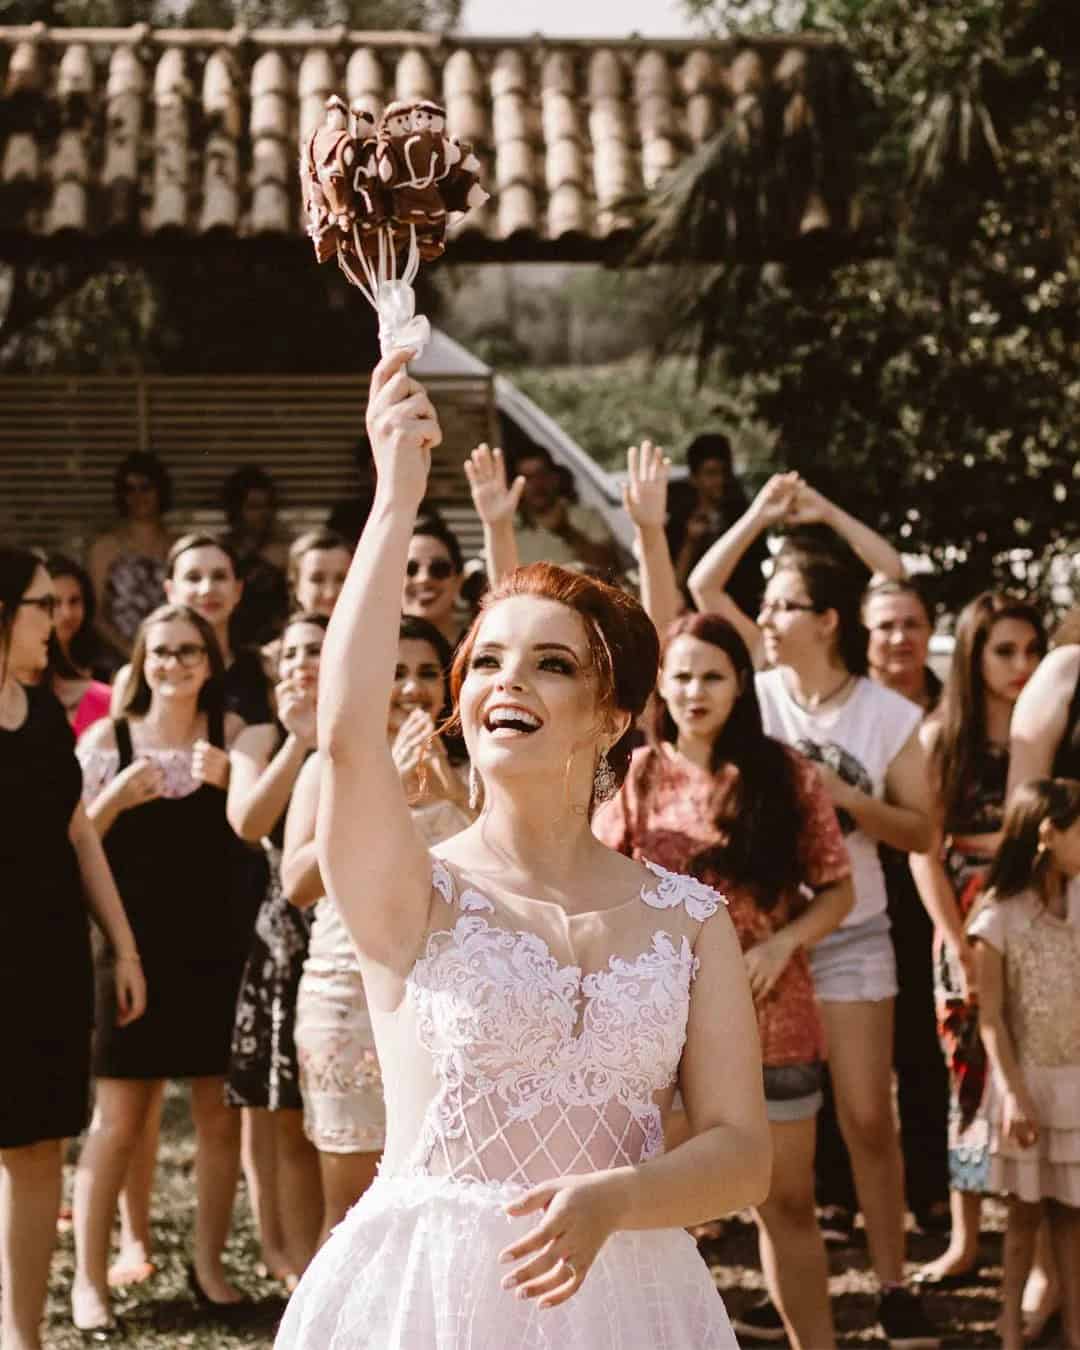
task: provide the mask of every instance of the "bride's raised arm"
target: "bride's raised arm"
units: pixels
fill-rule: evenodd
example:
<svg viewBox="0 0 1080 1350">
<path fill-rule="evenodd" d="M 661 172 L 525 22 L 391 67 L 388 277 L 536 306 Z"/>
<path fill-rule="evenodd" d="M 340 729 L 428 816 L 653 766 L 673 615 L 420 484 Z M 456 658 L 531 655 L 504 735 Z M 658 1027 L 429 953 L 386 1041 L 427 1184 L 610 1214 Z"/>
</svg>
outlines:
<svg viewBox="0 0 1080 1350">
<path fill-rule="evenodd" d="M 441 442 L 441 429 L 427 393 L 405 368 L 413 353 L 399 350 L 379 362 L 372 374 L 366 424 L 378 476 L 374 503 L 327 630 L 321 661 L 318 738 L 325 766 L 317 819 L 318 859 L 327 890 L 337 903 L 361 955 L 402 976 L 411 968 L 426 928 L 431 885 L 428 853 L 415 830 L 387 740 L 388 709 L 398 646 L 401 594 L 411 531 L 426 488 L 432 451 Z"/>
</svg>

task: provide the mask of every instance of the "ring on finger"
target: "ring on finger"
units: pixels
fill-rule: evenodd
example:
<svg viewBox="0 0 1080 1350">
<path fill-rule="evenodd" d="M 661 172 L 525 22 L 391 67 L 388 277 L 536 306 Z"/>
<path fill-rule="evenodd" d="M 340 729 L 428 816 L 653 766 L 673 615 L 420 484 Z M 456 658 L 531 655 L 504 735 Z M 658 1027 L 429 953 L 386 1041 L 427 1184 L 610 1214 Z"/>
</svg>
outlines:
<svg viewBox="0 0 1080 1350">
<path fill-rule="evenodd" d="M 565 1258 L 560 1258 L 560 1265 L 568 1271 L 571 1279 L 577 1279 L 577 1274 L 576 1269 L 571 1261 Z"/>
</svg>

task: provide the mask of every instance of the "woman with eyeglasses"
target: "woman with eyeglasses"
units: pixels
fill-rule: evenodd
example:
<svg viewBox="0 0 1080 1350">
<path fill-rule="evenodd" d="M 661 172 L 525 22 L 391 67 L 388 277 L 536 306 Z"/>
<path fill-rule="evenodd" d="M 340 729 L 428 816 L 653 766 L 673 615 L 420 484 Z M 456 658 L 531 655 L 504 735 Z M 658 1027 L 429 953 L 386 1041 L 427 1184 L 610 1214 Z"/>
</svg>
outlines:
<svg viewBox="0 0 1080 1350">
<path fill-rule="evenodd" d="M 35 668 L 16 672 L 19 679 L 26 684 L 46 683 L 63 706 L 76 737 L 95 721 L 108 714 L 111 692 L 109 685 L 94 678 L 93 668 L 100 655 L 100 646 L 94 631 L 95 599 L 89 575 L 77 562 L 63 555 L 47 556 L 45 563 L 53 588 L 53 631 L 49 640 L 48 662 L 44 671 Z"/>
<path fill-rule="evenodd" d="M 224 664 L 212 626 L 191 608 L 171 603 L 156 610 L 140 625 L 132 655 L 131 676 L 119 718 L 94 724 L 79 746 L 87 811 L 101 838 L 136 935 L 148 984 L 148 1014 L 138 1025 L 114 1026 L 112 962 L 104 956 L 97 962 L 97 1010 L 93 1068 L 97 1081 L 96 1109 L 77 1169 L 74 1202 L 77 1265 L 71 1299 L 77 1327 L 110 1328 L 107 1257 L 118 1193 L 137 1145 L 141 1143 L 169 1078 L 189 1078 L 196 1137 L 196 1216 L 194 1260 L 188 1278 L 200 1302 L 224 1306 L 242 1301 L 221 1267 L 239 1171 L 240 1120 L 223 1100 L 235 1005 L 250 933 L 248 906 L 238 904 L 232 875 L 236 841 L 225 814 L 231 746 L 244 724 L 223 705 Z"/>
<path fill-rule="evenodd" d="M 226 1097 L 232 1106 L 244 1108 L 268 1130 L 272 1140 L 270 1178 L 280 1219 L 284 1282 L 291 1287 L 304 1270 L 316 1248 L 323 1215 L 318 1155 L 304 1133 L 295 1033 L 297 991 L 308 950 L 311 916 L 290 905 L 280 882 L 286 813 L 299 773 L 315 746 L 318 669 L 327 620 L 322 614 L 303 612 L 293 615 L 281 636 L 275 722 L 245 728 L 233 748 L 228 803 L 228 817 L 240 839 L 262 844 L 270 865 L 270 883 L 258 914 L 237 1002 Z"/>
<path fill-rule="evenodd" d="M 259 652 L 235 644 L 232 637 L 231 622 L 244 590 L 238 559 L 226 542 L 216 535 L 196 532 L 178 538 L 168 553 L 164 590 L 169 603 L 187 606 L 211 627 L 225 668 L 220 686 L 224 709 L 251 726 L 273 721 L 269 682 Z M 121 1195 L 121 1252 L 109 1276 L 116 1285 L 137 1283 L 155 1273 L 151 1257 L 150 1202 L 157 1155 L 161 1096 L 147 1118 L 146 1136 L 136 1153 Z M 244 1132 L 244 1167 L 267 1267 L 285 1270 L 279 1221 L 273 1201 L 271 1133 L 247 1119 Z M 262 849 L 236 842 L 231 865 L 231 894 L 236 914 L 246 907 L 249 937 L 270 880 Z M 127 667 L 115 676 L 112 706 L 114 716 L 120 715 L 129 691 L 130 671 Z"/>
<path fill-rule="evenodd" d="M 127 1027 L 142 1015 L 145 993 L 138 948 L 97 835 L 80 800 L 81 775 L 70 726 L 58 701 L 44 682 L 28 688 L 15 672 L 42 674 L 47 662 L 55 600 L 46 568 L 36 552 L 0 546 L 0 801 L 4 802 L 0 838 L 0 1067 L 6 1090 L 0 1098 L 0 1324 L 4 1349 L 41 1350 L 40 1331 L 60 1203 L 64 1139 L 80 1134 L 87 1120 L 93 993 L 93 972 L 87 916 L 92 915 L 108 944 L 115 987 L 110 1000 L 115 1018 Z"/>
<path fill-rule="evenodd" d="M 420 517 L 415 524 L 410 542 L 402 594 L 401 610 L 403 614 L 422 619 L 434 625 L 452 646 L 459 640 L 463 624 L 456 611 L 464 578 L 464 561 L 459 541 L 453 531 L 441 521 L 428 517 Z"/>
<path fill-rule="evenodd" d="M 323 1220 L 319 1246 L 372 1182 L 385 1139 L 385 1112 L 381 1076 L 359 961 L 338 905 L 326 894 L 316 855 L 315 829 L 324 763 L 314 756 L 302 770 L 287 820 L 282 871 L 283 888 L 295 907 L 314 912 L 311 940 L 297 999 L 296 1033 L 307 1136 L 318 1150 L 323 1190 Z M 437 728 L 449 718 L 449 675 L 453 650 L 437 628 L 423 620 L 403 615 L 400 623 L 397 660 L 390 700 L 387 736 L 417 835 L 431 847 L 457 833 L 473 820 L 464 777 Z"/>
<path fill-rule="evenodd" d="M 878 852 L 881 842 L 904 852 L 925 852 L 931 839 L 930 798 L 925 758 L 918 734 L 922 709 L 867 677 L 867 637 L 861 616 L 863 580 L 835 551 L 791 547 L 777 554 L 758 618 L 769 669 L 757 674 L 756 684 L 765 732 L 813 760 L 835 807 L 851 860 L 856 902 L 843 924 L 811 951 L 811 966 L 829 1048 L 829 1065 L 841 1131 L 849 1153 L 872 1260 L 882 1290 L 878 1317 L 889 1339 L 936 1343 L 934 1330 L 915 1295 L 903 1285 L 905 1204 L 902 1155 L 892 1104 L 893 1024 L 897 983 L 884 876 Z M 734 530 L 745 543 L 796 514 L 803 481 L 790 473 L 771 478 Z M 708 607 L 736 553 L 726 535 L 707 553 L 689 578 L 698 606 Z"/>
<path fill-rule="evenodd" d="M 89 550 L 88 567 L 97 600 L 96 628 L 111 654 L 114 669 L 129 658 L 135 633 L 142 619 L 162 601 L 166 560 L 172 540 L 162 518 L 172 505 L 172 481 L 163 463 L 154 454 L 138 451 L 125 456 L 114 473 L 114 504 L 118 522 L 95 539 Z"/>
</svg>

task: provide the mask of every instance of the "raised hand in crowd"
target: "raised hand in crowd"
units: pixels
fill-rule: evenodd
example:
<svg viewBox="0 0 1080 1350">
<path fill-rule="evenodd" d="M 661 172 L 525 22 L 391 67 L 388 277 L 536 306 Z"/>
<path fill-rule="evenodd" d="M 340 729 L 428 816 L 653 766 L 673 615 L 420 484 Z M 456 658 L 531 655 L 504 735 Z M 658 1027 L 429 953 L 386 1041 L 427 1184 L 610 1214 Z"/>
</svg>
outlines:
<svg viewBox="0 0 1080 1350">
<path fill-rule="evenodd" d="M 666 522 L 669 469 L 671 462 L 664 450 L 646 439 L 639 446 L 631 446 L 627 452 L 628 477 L 622 488 L 623 505 L 639 533 L 663 528 Z"/>
<path fill-rule="evenodd" d="M 683 608 L 665 528 L 667 517 L 668 482 L 670 462 L 663 450 L 645 439 L 640 446 L 631 446 L 627 452 L 627 479 L 622 488 L 623 506 L 636 528 L 635 549 L 641 568 L 641 604 L 659 632 L 663 632 Z"/>
<path fill-rule="evenodd" d="M 724 612 L 727 587 L 740 561 L 760 535 L 772 529 L 825 524 L 841 537 L 871 572 L 893 579 L 902 579 L 906 572 L 899 554 L 881 535 L 850 515 L 805 482 L 796 471 L 772 475 L 739 520 L 705 553 L 688 578 L 690 592 L 699 609 Z"/>
<path fill-rule="evenodd" d="M 791 522 L 800 494 L 807 486 L 796 471 L 787 471 L 770 477 L 755 496 L 747 512 L 763 527 L 770 528 Z"/>
<path fill-rule="evenodd" d="M 512 518 L 517 509 L 526 481 L 520 474 L 508 487 L 504 452 L 498 446 L 491 450 L 485 442 L 475 447 L 464 464 L 466 476 L 469 482 L 473 503 L 478 515 L 485 526 L 494 525 Z"/>
<path fill-rule="evenodd" d="M 825 525 L 843 539 L 869 570 L 880 577 L 895 580 L 901 580 L 906 574 L 903 562 L 898 552 L 879 534 L 846 512 L 800 478 L 783 523 L 790 527 Z"/>
<path fill-rule="evenodd" d="M 483 525 L 485 558 L 489 582 L 493 584 L 518 566 L 518 553 L 514 533 L 514 519 L 526 482 L 524 476 L 518 476 L 508 487 L 504 454 L 500 447 L 492 449 L 484 442 L 473 449 L 464 466 L 475 509 Z"/>
</svg>

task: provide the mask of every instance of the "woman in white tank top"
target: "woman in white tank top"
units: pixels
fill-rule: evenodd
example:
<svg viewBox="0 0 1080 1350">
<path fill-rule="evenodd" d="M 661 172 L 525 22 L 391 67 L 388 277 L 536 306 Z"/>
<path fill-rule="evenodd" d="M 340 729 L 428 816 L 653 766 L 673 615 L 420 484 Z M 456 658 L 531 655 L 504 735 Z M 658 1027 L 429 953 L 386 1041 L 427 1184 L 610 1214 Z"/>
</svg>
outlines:
<svg viewBox="0 0 1080 1350">
<path fill-rule="evenodd" d="M 755 676 L 765 732 L 814 760 L 835 805 L 850 856 L 856 901 L 844 924 L 811 951 L 811 964 L 829 1046 L 829 1061 L 841 1130 L 849 1153 L 872 1259 L 883 1292 L 879 1317 L 890 1340 L 936 1344 L 917 1299 L 903 1287 L 905 1209 L 902 1153 L 893 1114 L 891 1073 L 896 976 L 879 842 L 908 853 L 924 851 L 930 840 L 929 791 L 925 759 L 918 735 L 922 709 L 866 677 L 866 632 L 861 621 L 862 578 L 834 549 L 788 545 L 777 555 L 758 619 L 768 669 Z M 777 475 L 768 482 L 746 514 L 702 561 L 691 580 L 696 600 L 712 604 L 710 570 L 723 586 L 722 571 L 766 528 L 799 519 L 799 496 L 806 488 L 797 475 Z"/>
</svg>

